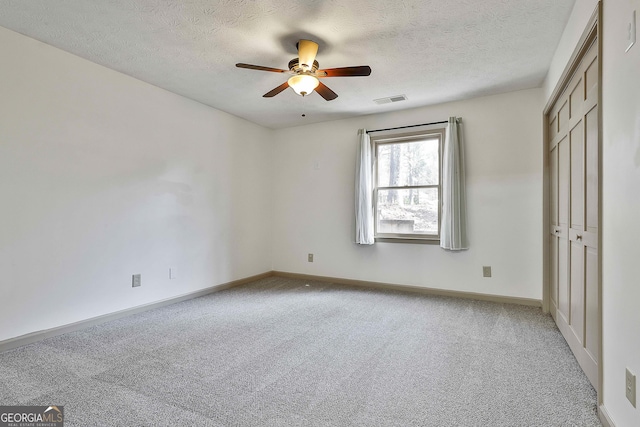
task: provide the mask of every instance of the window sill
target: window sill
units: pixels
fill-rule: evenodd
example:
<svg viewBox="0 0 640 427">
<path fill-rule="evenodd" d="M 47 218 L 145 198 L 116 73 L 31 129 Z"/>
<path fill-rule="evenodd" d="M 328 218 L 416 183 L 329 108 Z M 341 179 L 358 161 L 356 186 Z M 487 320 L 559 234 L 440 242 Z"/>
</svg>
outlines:
<svg viewBox="0 0 640 427">
<path fill-rule="evenodd" d="M 375 240 L 376 243 L 403 243 L 418 244 L 439 245 L 441 240 L 437 239 L 430 238 L 432 239 L 422 238 L 398 238 L 380 237 L 376 237 Z"/>
</svg>

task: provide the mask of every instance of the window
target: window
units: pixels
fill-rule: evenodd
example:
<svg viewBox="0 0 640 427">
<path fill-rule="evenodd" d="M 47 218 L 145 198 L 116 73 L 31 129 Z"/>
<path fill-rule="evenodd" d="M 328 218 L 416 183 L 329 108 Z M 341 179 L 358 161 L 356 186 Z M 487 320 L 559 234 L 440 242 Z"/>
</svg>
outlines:
<svg viewBox="0 0 640 427">
<path fill-rule="evenodd" d="M 427 131 L 371 137 L 375 148 L 374 204 L 375 208 L 375 238 L 379 241 L 408 241 L 417 242 L 438 241 L 440 234 L 441 157 L 444 138 L 444 128 Z"/>
</svg>

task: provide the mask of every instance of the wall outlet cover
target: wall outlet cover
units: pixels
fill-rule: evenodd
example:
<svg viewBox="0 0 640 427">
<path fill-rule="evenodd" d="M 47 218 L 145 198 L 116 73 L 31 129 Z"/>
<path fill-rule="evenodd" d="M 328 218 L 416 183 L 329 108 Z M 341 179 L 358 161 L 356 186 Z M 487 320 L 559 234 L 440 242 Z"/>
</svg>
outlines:
<svg viewBox="0 0 640 427">
<path fill-rule="evenodd" d="M 313 262 L 314 260 L 314 255 L 310 253 L 309 255 L 308 253 L 308 262 Z"/>
<path fill-rule="evenodd" d="M 625 384 L 626 396 L 635 409 L 636 405 L 636 377 L 627 367 L 626 372 Z"/>
<path fill-rule="evenodd" d="M 169 279 L 176 279 L 177 277 L 177 269 L 173 267 L 172 267 L 170 268 L 169 269 Z"/>
<path fill-rule="evenodd" d="M 483 277 L 492 277 L 491 268 L 491 266 L 483 266 Z"/>
<path fill-rule="evenodd" d="M 141 274 L 134 274 L 132 277 L 132 287 L 140 287 L 141 285 Z"/>
</svg>

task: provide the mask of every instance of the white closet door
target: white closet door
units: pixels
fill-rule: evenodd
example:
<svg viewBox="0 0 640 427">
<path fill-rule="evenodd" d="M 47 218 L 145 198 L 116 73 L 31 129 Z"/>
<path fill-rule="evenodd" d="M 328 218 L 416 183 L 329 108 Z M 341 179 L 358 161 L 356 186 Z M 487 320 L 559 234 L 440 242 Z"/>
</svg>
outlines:
<svg viewBox="0 0 640 427">
<path fill-rule="evenodd" d="M 599 336 L 598 306 L 599 218 L 599 170 L 598 109 L 599 105 L 597 44 L 595 40 L 582 59 L 574 75 L 551 110 L 549 122 L 550 208 L 550 298 L 552 315 L 583 369 L 592 383 L 597 389 Z"/>
</svg>

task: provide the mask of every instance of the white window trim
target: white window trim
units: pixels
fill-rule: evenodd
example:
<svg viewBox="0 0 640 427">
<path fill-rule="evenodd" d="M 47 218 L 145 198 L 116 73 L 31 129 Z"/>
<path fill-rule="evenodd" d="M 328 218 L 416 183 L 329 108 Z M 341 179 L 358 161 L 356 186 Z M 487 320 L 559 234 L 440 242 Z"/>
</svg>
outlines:
<svg viewBox="0 0 640 427">
<path fill-rule="evenodd" d="M 430 126 L 423 130 L 401 131 L 385 132 L 380 134 L 371 136 L 371 140 L 374 156 L 374 187 L 373 191 L 374 217 L 374 237 L 376 242 L 405 243 L 439 244 L 440 240 L 442 209 L 442 160 L 446 129 L 446 125 Z M 377 206 L 378 190 L 378 146 L 391 143 L 400 143 L 431 138 L 436 135 L 439 139 L 439 173 L 437 186 L 415 186 L 421 188 L 430 188 L 437 187 L 438 191 L 438 231 L 437 235 L 418 234 L 408 233 L 378 233 L 378 210 Z M 400 188 L 411 188 L 409 187 L 397 187 Z"/>
</svg>

